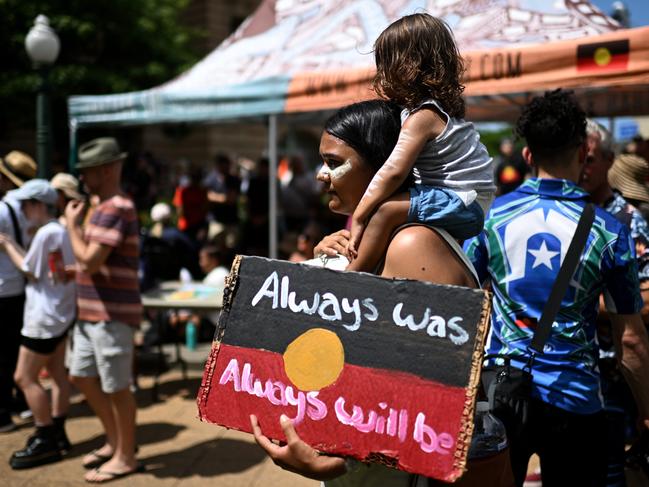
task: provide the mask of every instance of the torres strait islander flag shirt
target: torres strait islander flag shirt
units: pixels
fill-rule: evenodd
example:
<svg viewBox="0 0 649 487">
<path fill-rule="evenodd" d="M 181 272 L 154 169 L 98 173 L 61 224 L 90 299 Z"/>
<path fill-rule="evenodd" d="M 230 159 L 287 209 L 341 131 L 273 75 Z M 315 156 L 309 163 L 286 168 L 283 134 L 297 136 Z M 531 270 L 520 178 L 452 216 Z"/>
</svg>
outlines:
<svg viewBox="0 0 649 487">
<path fill-rule="evenodd" d="M 527 181 L 514 191 L 496 199 L 487 216 L 483 232 L 465 243 L 465 248 L 482 281 L 490 279 L 494 293 L 491 332 L 487 340 L 486 353 L 511 355 L 515 366 L 522 368 L 529 354 L 527 350 L 583 210 L 589 194 L 568 180 L 534 178 Z M 602 407 L 598 366 L 598 349 L 595 324 L 600 296 L 604 292 L 607 309 L 612 313 L 631 314 L 638 312 L 641 308 L 635 252 L 628 228 L 603 209 L 596 207 L 596 216 L 580 260 L 553 324 L 551 334 L 545 346 L 544 353 L 537 356 L 533 365 L 534 395 L 544 401 L 570 411 L 587 414 L 599 411 Z"/>
</svg>

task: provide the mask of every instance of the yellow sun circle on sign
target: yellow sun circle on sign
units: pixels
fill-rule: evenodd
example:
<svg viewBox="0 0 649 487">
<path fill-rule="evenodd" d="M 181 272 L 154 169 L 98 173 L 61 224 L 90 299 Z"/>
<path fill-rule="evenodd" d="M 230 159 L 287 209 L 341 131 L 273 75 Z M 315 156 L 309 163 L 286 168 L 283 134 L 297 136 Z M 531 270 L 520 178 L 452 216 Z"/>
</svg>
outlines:
<svg viewBox="0 0 649 487">
<path fill-rule="evenodd" d="M 599 66 L 604 66 L 610 63 L 612 57 L 610 52 L 606 47 L 601 47 L 595 50 L 594 59 L 595 63 Z"/>
<path fill-rule="evenodd" d="M 317 391 L 335 382 L 342 371 L 344 364 L 344 349 L 339 337 L 334 333 L 328 330 L 320 328 L 313 328 L 302 334 L 289 344 L 283 356 L 285 372 L 293 384 L 303 391 Z"/>
</svg>

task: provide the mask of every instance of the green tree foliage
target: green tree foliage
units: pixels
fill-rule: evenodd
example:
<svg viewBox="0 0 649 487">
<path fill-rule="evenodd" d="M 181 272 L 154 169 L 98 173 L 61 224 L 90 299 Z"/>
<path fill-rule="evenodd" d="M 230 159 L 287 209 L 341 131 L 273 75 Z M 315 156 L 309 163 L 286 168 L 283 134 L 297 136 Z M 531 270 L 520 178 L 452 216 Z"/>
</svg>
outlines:
<svg viewBox="0 0 649 487">
<path fill-rule="evenodd" d="M 50 74 L 50 81 L 53 97 L 53 118 L 58 132 L 66 126 L 66 97 L 78 94 L 103 94 L 142 90 L 167 81 L 192 65 L 199 57 L 191 45 L 199 33 L 180 22 L 180 17 L 189 0 L 0 0 L 0 106 L 0 136 L 7 128 L 34 127 L 34 96 L 38 83 L 38 77 L 32 68 L 24 46 L 25 37 L 38 14 L 47 14 L 62 43 L 59 57 Z"/>
<path fill-rule="evenodd" d="M 498 130 L 480 130 L 480 141 L 486 146 L 489 153 L 493 158 L 498 155 L 501 141 L 506 138 L 516 140 L 512 129 L 508 127 Z M 516 150 L 519 150 L 520 142 L 516 146 Z"/>
</svg>

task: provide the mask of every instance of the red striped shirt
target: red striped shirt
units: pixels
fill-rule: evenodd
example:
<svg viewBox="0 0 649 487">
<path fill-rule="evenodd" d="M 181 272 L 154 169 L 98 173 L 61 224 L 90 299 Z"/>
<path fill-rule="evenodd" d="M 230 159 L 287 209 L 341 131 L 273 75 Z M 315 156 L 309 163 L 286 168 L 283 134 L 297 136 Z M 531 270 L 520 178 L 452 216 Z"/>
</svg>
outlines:
<svg viewBox="0 0 649 487">
<path fill-rule="evenodd" d="M 139 236 L 137 215 L 132 201 L 124 196 L 117 195 L 100 203 L 94 211 L 84 232 L 84 238 L 87 243 L 96 242 L 113 248 L 105 262 L 98 271 L 91 275 L 84 272 L 78 272 L 76 280 L 77 286 L 78 318 L 82 320 L 94 322 L 101 321 L 119 321 L 138 327 L 142 317 L 142 308 L 140 296 L 138 276 L 139 246 Z"/>
</svg>

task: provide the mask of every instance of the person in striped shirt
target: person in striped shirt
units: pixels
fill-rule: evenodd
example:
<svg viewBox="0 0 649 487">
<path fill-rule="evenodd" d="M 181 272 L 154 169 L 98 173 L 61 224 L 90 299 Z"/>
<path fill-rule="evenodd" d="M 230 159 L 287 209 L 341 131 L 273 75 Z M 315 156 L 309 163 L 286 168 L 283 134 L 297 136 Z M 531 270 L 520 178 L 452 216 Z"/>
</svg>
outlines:
<svg viewBox="0 0 649 487">
<path fill-rule="evenodd" d="M 71 381 L 79 388 L 102 423 L 106 434 L 105 444 L 84 457 L 83 466 L 92 470 L 85 475 L 86 481 L 100 483 L 122 477 L 140 470 L 135 458 L 135 426 L 136 404 L 130 388 L 134 330 L 139 326 L 142 314 L 138 277 L 139 241 L 137 216 L 133 202 L 120 191 L 121 168 L 127 154 L 121 152 L 114 138 L 99 138 L 80 146 L 77 168 L 88 191 L 100 201 L 83 227 L 85 203 L 72 201 L 66 206 L 65 216 L 78 269 L 76 273 L 78 317 L 73 336 L 74 348 L 70 368 Z"/>
</svg>

